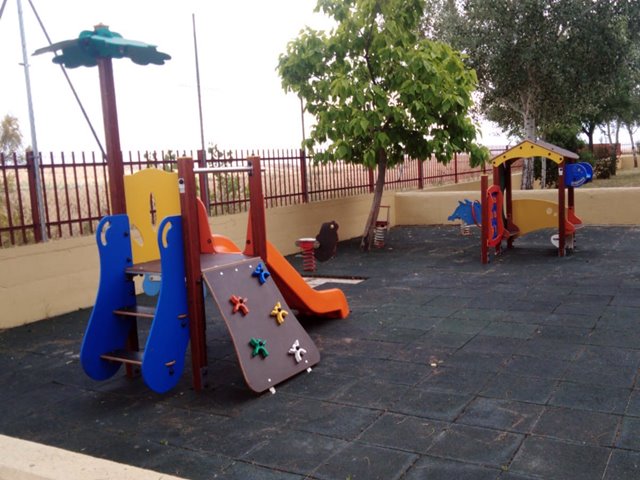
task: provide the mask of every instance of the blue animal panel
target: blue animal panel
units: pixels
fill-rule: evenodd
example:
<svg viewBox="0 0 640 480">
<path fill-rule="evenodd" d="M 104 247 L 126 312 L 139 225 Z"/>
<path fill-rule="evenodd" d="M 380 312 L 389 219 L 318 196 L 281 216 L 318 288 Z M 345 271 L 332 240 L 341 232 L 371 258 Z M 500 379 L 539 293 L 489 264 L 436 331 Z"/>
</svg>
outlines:
<svg viewBox="0 0 640 480">
<path fill-rule="evenodd" d="M 148 387 L 157 392 L 163 393 L 174 387 L 178 382 L 184 369 L 185 357 L 190 335 L 186 287 L 181 216 L 171 216 L 163 219 L 158 228 L 158 242 L 161 260 L 162 281 L 155 316 L 147 339 L 142 362 L 142 376 Z"/>
<path fill-rule="evenodd" d="M 120 364 L 106 361 L 100 358 L 102 354 L 125 348 L 127 337 L 133 325 L 133 319 L 116 315 L 112 312 L 116 309 L 135 305 L 135 294 L 133 281 L 125 275 L 125 269 L 132 264 L 129 220 L 126 214 L 105 216 L 97 226 L 96 236 L 100 260 L 100 281 L 95 304 L 86 329 L 81 348 L 80 359 L 83 368 L 88 376 L 96 380 L 104 380 L 114 375 L 120 369 Z"/>
</svg>

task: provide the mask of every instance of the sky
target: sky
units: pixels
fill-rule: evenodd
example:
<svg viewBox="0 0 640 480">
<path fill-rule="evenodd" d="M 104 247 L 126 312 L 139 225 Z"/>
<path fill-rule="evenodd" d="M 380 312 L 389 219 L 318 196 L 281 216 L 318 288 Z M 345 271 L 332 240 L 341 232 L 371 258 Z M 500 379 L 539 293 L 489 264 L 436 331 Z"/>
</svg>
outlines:
<svg viewBox="0 0 640 480">
<path fill-rule="evenodd" d="M 173 58 L 161 66 L 138 66 L 126 58 L 113 61 L 121 145 L 123 150 L 196 150 L 201 145 L 192 15 L 196 23 L 203 115 L 205 146 L 216 144 L 221 150 L 299 148 L 302 137 L 300 101 L 295 94 L 284 92 L 276 69 L 279 56 L 305 26 L 327 30 L 331 28 L 331 20 L 313 11 L 316 0 L 37 0 L 31 0 L 53 43 L 78 37 L 80 32 L 101 23 L 128 39 L 147 42 Z M 51 62 L 53 53 L 31 56 L 34 51 L 49 44 L 27 0 L 20 0 L 22 4 L 38 149 L 43 152 L 100 151 L 59 67 Z M 0 24 L 0 117 L 9 114 L 18 117 L 25 145 L 32 145 L 30 131 L 18 14 L 18 0 L 8 0 Z M 67 70 L 103 146 L 104 134 L 97 67 Z M 496 126 L 485 122 L 480 142 L 488 146 L 505 145 L 508 141 Z M 306 115 L 304 120 L 307 133 L 313 118 Z"/>
</svg>

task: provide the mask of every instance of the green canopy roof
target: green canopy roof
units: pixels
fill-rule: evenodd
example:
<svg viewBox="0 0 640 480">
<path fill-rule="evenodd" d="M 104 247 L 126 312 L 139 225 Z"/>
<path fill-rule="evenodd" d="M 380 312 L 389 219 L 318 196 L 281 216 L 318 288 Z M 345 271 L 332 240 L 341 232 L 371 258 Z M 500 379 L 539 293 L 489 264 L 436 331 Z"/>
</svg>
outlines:
<svg viewBox="0 0 640 480">
<path fill-rule="evenodd" d="M 75 68 L 81 66 L 91 67 L 97 65 L 97 58 L 129 58 L 135 63 L 141 65 L 155 64 L 160 65 L 171 58 L 168 54 L 158 51 L 156 46 L 133 40 L 124 39 L 120 34 L 110 31 L 108 27 L 103 25 L 98 25 L 91 31 L 82 31 L 77 39 L 67 40 L 36 50 L 35 55 L 47 52 L 63 51 L 54 57 L 53 62 L 63 65 L 67 68 Z"/>
</svg>

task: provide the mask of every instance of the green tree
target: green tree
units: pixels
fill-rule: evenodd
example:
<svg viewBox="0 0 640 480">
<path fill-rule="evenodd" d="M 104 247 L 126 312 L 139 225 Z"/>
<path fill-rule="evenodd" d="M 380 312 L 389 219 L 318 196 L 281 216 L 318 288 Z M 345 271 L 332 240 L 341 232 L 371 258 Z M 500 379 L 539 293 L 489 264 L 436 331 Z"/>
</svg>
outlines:
<svg viewBox="0 0 640 480">
<path fill-rule="evenodd" d="M 22 146 L 22 141 L 23 137 L 19 126 L 19 122 L 17 118 L 8 114 L 6 114 L 0 123 L 0 152 L 4 154 L 6 159 L 11 155 L 20 153 Z"/>
<path fill-rule="evenodd" d="M 519 132 L 527 139 L 537 138 L 541 128 L 558 123 L 572 124 L 577 121 L 581 122 L 590 138 L 603 117 L 602 107 L 625 63 L 632 39 L 636 37 L 638 9 L 636 1 L 603 0 L 596 2 L 589 0 L 494 0 L 464 0 L 459 11 L 456 45 L 469 55 L 472 66 L 477 70 L 482 97 L 481 108 L 489 119 L 495 121 L 506 130 Z M 532 188 L 533 182 L 532 160 L 527 160 L 522 182 L 522 188 Z"/>
<path fill-rule="evenodd" d="M 422 160 L 429 158 L 433 154 L 442 163 L 450 161 L 455 152 L 469 151 L 474 165 L 487 160 L 488 152 L 475 144 L 476 128 L 468 115 L 476 82 L 475 72 L 464 65 L 462 56 L 446 44 L 421 38 L 420 31 L 424 2 L 420 0 L 319 0 L 316 9 L 335 19 L 337 26 L 328 33 L 307 28 L 301 32 L 298 38 L 288 44 L 286 52 L 280 56 L 278 68 L 284 89 L 296 93 L 305 100 L 307 110 L 316 117 L 316 122 L 304 144 L 319 162 L 342 160 L 378 169 L 371 209 L 364 230 L 361 246 L 366 251 L 370 247 L 384 187 L 386 169 L 404 161 L 405 155 Z"/>
</svg>

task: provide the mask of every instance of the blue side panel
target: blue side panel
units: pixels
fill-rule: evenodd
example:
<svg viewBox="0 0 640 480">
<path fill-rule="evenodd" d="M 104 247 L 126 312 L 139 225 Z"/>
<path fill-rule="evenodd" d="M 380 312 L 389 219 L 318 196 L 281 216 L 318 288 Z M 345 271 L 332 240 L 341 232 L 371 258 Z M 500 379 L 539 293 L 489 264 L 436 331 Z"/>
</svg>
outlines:
<svg viewBox="0 0 640 480">
<path fill-rule="evenodd" d="M 134 283 L 125 275 L 125 269 L 131 265 L 132 259 L 129 221 L 127 215 L 105 216 L 98 225 L 96 235 L 100 260 L 100 278 L 97 296 L 85 333 L 80 354 L 81 365 L 88 376 L 96 380 L 103 380 L 115 375 L 121 364 L 101 360 L 100 355 L 116 350 L 124 348 L 133 320 L 112 314 L 115 309 L 135 305 Z"/>
<path fill-rule="evenodd" d="M 164 218 L 158 229 L 158 242 L 160 251 L 162 276 L 161 287 L 155 315 L 147 341 L 142 364 L 142 374 L 145 382 L 149 388 L 160 393 L 166 392 L 177 384 L 184 369 L 185 355 L 189 340 L 189 327 L 182 232 L 182 222 L 179 215 Z"/>
</svg>

